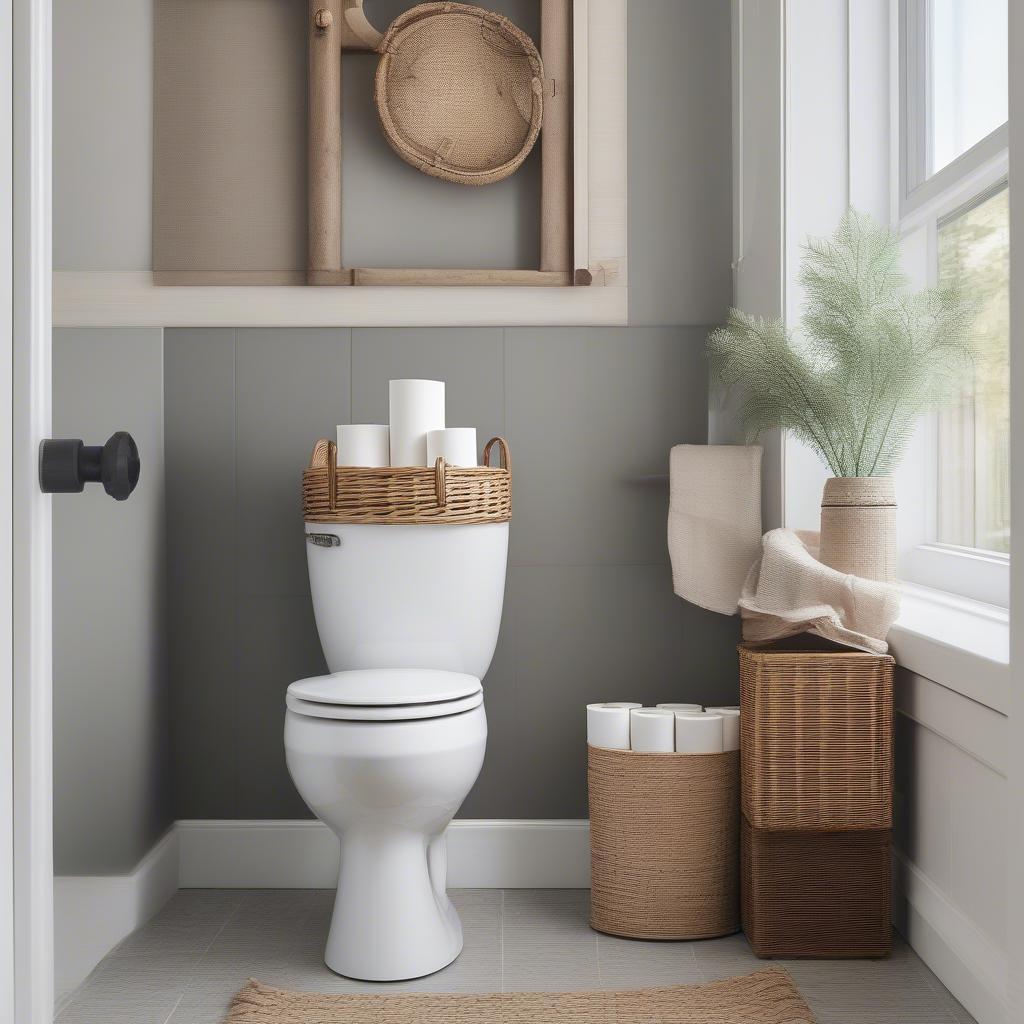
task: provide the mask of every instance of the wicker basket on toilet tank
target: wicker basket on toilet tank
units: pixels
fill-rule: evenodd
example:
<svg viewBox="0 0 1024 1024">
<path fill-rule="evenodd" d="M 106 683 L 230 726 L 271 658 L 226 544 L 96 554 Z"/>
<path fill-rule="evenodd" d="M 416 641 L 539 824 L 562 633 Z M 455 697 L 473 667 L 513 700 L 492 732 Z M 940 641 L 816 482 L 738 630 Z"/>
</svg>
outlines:
<svg viewBox="0 0 1024 1024">
<path fill-rule="evenodd" d="M 739 751 L 711 754 L 648 753 L 588 746 L 591 857 L 591 926 L 601 932 L 641 939 L 700 939 L 730 934 L 739 930 Z"/>
<path fill-rule="evenodd" d="M 465 525 L 509 521 L 511 516 L 511 472 L 508 445 L 504 438 L 494 437 L 484 447 L 482 467 L 454 467 L 439 458 L 433 467 L 337 467 L 337 447 L 334 441 L 320 439 L 314 447 L 309 466 L 303 473 L 303 496 L 304 516 L 307 522 L 357 524 L 440 524 Z M 501 467 L 489 467 L 490 457 L 495 446 L 501 451 Z"/>
</svg>

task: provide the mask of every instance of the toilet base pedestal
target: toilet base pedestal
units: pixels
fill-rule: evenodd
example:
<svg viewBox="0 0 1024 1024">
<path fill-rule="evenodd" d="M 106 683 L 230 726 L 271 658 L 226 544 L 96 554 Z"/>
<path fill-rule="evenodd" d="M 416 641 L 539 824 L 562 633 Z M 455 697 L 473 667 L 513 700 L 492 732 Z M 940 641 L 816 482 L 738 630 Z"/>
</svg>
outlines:
<svg viewBox="0 0 1024 1024">
<path fill-rule="evenodd" d="M 406 832 L 367 831 L 359 835 L 349 833 L 341 837 L 341 858 L 338 889 L 324 959 L 331 971 L 354 979 L 370 981 L 396 981 L 421 977 L 439 971 L 455 960 L 462 950 L 463 939 L 460 919 L 446 892 L 446 851 L 444 834 L 434 837 L 425 843 L 423 835 Z"/>
</svg>

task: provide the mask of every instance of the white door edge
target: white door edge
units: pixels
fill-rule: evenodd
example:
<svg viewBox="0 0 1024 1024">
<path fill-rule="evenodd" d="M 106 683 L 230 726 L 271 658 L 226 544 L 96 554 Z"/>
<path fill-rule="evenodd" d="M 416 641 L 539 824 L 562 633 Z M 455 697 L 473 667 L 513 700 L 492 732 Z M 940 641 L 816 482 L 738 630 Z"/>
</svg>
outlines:
<svg viewBox="0 0 1024 1024">
<path fill-rule="evenodd" d="M 12 452 L 13 290 L 12 234 L 13 188 L 12 176 L 13 124 L 11 115 L 13 96 L 12 0 L 2 0 L 2 20 L 0 24 L 0 48 L 3 64 L 0 73 L 0 186 L 5 198 L 0 210 L 0 238 L 5 240 L 0 249 L 0 308 L 0 446 L 3 452 L 4 471 L 0 477 L 0 527 L 4 540 L 0 548 L 0 573 L 3 583 L 0 599 L 0 705 L 4 710 L 0 718 L 0 756 L 3 766 L 0 788 L 0 923 L 0 1020 L 14 1020 L 14 934 L 13 795 L 13 565 L 13 480 L 10 457 Z"/>
<path fill-rule="evenodd" d="M 5 881 L 13 886 L 13 942 L 2 967 L 10 980 L 10 994 L 0 1009 L 18 1024 L 44 1024 L 53 1020 L 53 923 L 51 693 L 52 625 L 50 499 L 39 491 L 37 472 L 39 442 L 50 433 L 51 347 L 51 0 L 3 0 L 6 6 L 12 116 L 6 135 L 13 143 L 13 176 L 7 187 L 12 217 L 11 285 L 12 329 L 4 372 L 10 373 L 11 431 L 9 437 L 12 529 L 8 535 L 12 550 L 4 591 L 13 628 L 10 701 L 6 704 L 4 728 L 9 727 L 12 789 L 9 815 L 12 845 L 4 855 Z"/>
</svg>

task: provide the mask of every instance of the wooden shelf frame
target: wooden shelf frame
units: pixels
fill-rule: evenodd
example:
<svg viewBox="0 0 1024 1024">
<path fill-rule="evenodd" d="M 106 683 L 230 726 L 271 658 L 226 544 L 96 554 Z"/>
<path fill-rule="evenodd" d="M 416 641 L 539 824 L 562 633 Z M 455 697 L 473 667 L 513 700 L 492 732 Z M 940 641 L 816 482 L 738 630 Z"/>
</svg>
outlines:
<svg viewBox="0 0 1024 1024">
<path fill-rule="evenodd" d="M 540 245 L 539 266 L 531 269 L 422 269 L 348 268 L 344 266 L 342 232 L 342 147 L 344 142 L 341 94 L 341 66 L 347 52 L 367 49 L 362 40 L 352 40 L 344 18 L 356 10 L 362 18 L 362 0 L 308 0 L 308 255 L 306 283 L 312 286 L 437 286 L 553 287 L 591 284 L 591 273 L 575 274 L 573 243 L 573 111 L 574 0 L 539 0 L 541 25 L 540 52 L 544 68 L 543 123 L 540 136 L 541 175 Z"/>
</svg>

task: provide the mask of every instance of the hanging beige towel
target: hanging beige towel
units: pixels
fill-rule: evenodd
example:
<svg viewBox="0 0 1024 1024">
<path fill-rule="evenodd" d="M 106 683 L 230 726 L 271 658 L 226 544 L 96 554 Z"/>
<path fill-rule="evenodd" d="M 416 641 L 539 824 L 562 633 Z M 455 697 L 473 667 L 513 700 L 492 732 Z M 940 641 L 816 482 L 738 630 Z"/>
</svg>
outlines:
<svg viewBox="0 0 1024 1024">
<path fill-rule="evenodd" d="M 864 579 L 839 572 L 821 563 L 814 556 L 817 534 L 799 535 L 791 530 L 777 529 L 764 534 L 761 559 L 750 570 L 740 601 L 744 640 L 756 642 L 769 641 L 806 632 L 815 633 L 830 640 L 878 654 L 887 653 L 886 637 L 899 612 L 899 589 L 897 585 Z"/>
<path fill-rule="evenodd" d="M 679 445 L 672 448 L 670 458 L 670 502 L 668 522 L 668 541 L 675 593 L 691 603 L 727 615 L 736 614 L 739 598 L 750 567 L 758 557 L 761 532 L 761 448 L 757 446 L 713 446 Z"/>
</svg>

